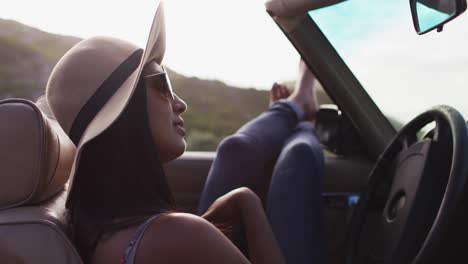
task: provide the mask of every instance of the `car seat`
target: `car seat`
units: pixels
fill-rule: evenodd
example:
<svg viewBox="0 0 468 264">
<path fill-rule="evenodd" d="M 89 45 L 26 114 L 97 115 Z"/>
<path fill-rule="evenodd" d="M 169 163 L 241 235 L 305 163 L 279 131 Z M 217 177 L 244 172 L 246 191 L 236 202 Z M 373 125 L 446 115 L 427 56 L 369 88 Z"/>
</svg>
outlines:
<svg viewBox="0 0 468 264">
<path fill-rule="evenodd" d="M 37 105 L 27 100 L 21 99 L 8 99 L 0 102 L 0 263 L 58 263 L 73 264 L 82 262 L 76 250 L 66 234 L 65 209 L 66 187 L 75 154 L 76 148 L 50 113 L 44 114 Z"/>
</svg>

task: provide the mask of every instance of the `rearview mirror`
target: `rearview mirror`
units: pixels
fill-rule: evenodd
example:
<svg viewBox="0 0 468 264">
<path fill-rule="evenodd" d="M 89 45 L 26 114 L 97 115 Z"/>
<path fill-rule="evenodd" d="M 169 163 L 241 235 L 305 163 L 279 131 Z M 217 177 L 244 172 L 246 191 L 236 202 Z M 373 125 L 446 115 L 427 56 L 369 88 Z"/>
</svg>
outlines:
<svg viewBox="0 0 468 264">
<path fill-rule="evenodd" d="M 410 0 L 410 3 L 414 26 L 418 34 L 424 34 L 437 28 L 438 32 L 442 31 L 443 26 L 448 22 L 456 17 L 462 13 L 466 10 L 467 6 L 466 0 Z"/>
</svg>

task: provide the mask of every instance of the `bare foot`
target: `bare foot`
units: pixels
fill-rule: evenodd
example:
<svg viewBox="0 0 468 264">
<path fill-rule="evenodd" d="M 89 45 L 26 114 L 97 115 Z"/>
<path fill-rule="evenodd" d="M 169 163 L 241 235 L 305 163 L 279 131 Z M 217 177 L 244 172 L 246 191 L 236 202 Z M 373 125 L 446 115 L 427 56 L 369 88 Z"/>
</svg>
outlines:
<svg viewBox="0 0 468 264">
<path fill-rule="evenodd" d="M 285 99 L 289 97 L 291 94 L 291 93 L 286 86 L 287 85 L 279 84 L 275 82 L 272 87 L 270 91 L 270 106 L 275 102 L 281 99 Z"/>
<path fill-rule="evenodd" d="M 315 115 L 319 109 L 319 104 L 317 98 L 316 92 L 316 88 L 318 84 L 317 80 L 314 74 L 310 71 L 302 59 L 299 65 L 299 77 L 296 83 L 295 89 L 289 97 L 289 99 L 293 101 L 299 105 L 303 109 L 305 116 L 305 120 L 310 120 L 314 119 Z"/>
</svg>

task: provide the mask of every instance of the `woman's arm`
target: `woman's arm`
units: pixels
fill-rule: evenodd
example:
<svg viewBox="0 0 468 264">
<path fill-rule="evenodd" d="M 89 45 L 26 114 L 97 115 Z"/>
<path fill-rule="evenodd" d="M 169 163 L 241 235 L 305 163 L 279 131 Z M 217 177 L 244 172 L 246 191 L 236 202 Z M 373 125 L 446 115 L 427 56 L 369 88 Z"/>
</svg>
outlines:
<svg viewBox="0 0 468 264">
<path fill-rule="evenodd" d="M 221 264 L 250 264 L 249 260 L 213 225 L 200 217 L 191 214 L 179 213 L 172 213 L 161 217 L 152 223 L 146 231 L 137 249 L 136 264 L 150 264 L 154 263 L 163 264 Z M 268 264 L 266 261 L 261 264 Z"/>
<path fill-rule="evenodd" d="M 216 200 L 213 204 L 202 217 L 215 224 L 227 224 L 234 230 L 230 230 L 235 234 L 241 225 L 245 228 L 245 236 L 247 240 L 250 259 L 253 264 L 262 263 L 281 264 L 285 262 L 279 247 L 271 229 L 260 200 L 258 196 L 248 188 L 243 187 L 234 190 Z M 235 238 L 228 236 L 234 242 Z"/>
<path fill-rule="evenodd" d="M 221 215 L 226 217 L 226 213 L 237 211 L 239 219 L 243 221 L 246 229 L 249 249 L 251 260 L 249 261 L 230 240 L 213 225 L 204 219 L 194 215 L 182 213 L 173 213 L 162 216 L 153 222 L 145 232 L 137 251 L 136 262 L 142 264 L 150 263 L 193 264 L 201 263 L 206 264 L 281 264 L 285 263 L 268 223 L 259 198 L 253 192 L 246 188 L 239 188 L 218 199 L 204 216 L 208 218 Z"/>
</svg>

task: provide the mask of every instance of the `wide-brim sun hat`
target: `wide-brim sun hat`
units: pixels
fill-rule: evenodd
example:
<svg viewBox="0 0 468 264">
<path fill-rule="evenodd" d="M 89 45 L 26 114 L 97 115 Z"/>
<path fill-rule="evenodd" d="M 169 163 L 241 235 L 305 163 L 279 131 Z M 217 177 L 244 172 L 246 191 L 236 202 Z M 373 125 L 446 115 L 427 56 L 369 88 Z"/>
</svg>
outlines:
<svg viewBox="0 0 468 264">
<path fill-rule="evenodd" d="M 86 144 L 109 128 L 118 118 L 122 114 L 133 95 L 141 75 L 143 67 L 148 63 L 153 61 L 160 65 L 164 56 L 166 44 L 164 14 L 162 1 L 155 1 L 156 12 L 147 39 L 146 46 L 144 50 L 131 43 L 111 37 L 94 37 L 81 41 L 72 48 L 62 57 L 54 68 L 49 78 L 46 89 L 47 100 L 54 115 L 61 126 L 77 147 L 76 155 L 70 176 L 69 193 L 73 193 L 73 184 L 81 155 Z M 65 206 L 69 207 L 69 198 Z"/>
</svg>

